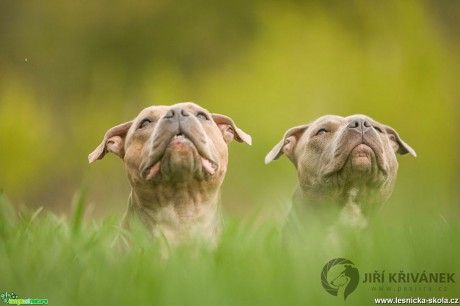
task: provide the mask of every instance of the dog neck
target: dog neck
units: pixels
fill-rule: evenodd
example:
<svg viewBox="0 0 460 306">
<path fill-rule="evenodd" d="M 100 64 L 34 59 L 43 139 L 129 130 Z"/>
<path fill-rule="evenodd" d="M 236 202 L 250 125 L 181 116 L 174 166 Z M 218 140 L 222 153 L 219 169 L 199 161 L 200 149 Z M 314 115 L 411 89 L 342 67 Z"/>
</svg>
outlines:
<svg viewBox="0 0 460 306">
<path fill-rule="evenodd" d="M 296 213 L 311 215 L 325 221 L 326 223 L 335 222 L 338 215 L 338 222 L 341 224 L 352 228 L 363 229 L 367 227 L 368 223 L 367 219 L 369 214 L 371 214 L 372 207 L 381 206 L 374 203 L 366 203 L 361 200 L 362 192 L 359 187 L 351 187 L 346 189 L 340 197 L 340 201 L 332 195 L 325 197 L 323 192 L 320 197 L 316 193 L 310 192 L 306 192 L 298 185 L 293 196 L 293 203 Z"/>
<path fill-rule="evenodd" d="M 129 199 L 129 205 L 125 223 L 128 227 L 133 218 L 141 221 L 156 238 L 164 237 L 169 245 L 179 245 L 189 241 L 203 241 L 212 246 L 216 244 L 221 228 L 220 203 L 220 195 L 219 191 L 209 194 L 198 193 L 192 189 L 186 188 L 175 188 L 175 190 L 168 192 L 157 192 L 151 195 L 148 199 L 139 197 L 136 192 L 132 189 Z"/>
<path fill-rule="evenodd" d="M 349 189 L 348 194 L 348 201 L 342 209 L 340 213 L 339 222 L 344 225 L 359 229 L 363 229 L 367 227 L 368 223 L 367 219 L 364 215 L 361 203 L 357 202 L 357 198 L 359 191 L 359 189 L 355 187 Z"/>
</svg>

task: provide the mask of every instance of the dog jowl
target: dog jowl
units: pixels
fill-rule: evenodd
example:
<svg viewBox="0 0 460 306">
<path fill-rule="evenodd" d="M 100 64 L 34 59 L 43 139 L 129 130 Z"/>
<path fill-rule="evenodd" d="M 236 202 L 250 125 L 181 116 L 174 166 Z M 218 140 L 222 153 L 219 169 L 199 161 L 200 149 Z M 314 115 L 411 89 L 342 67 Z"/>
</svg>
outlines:
<svg viewBox="0 0 460 306">
<path fill-rule="evenodd" d="M 195 103 L 181 103 L 170 106 L 153 106 L 143 109 L 134 120 L 116 126 L 108 130 L 101 143 L 88 157 L 90 163 L 102 158 L 108 153 L 113 153 L 121 157 L 124 162 L 128 179 L 132 188 L 128 203 L 128 209 L 122 224 L 128 228 L 131 218 L 139 219 L 155 236 L 165 236 L 169 244 L 181 244 L 197 238 L 215 244 L 218 238 L 221 226 L 220 213 L 220 188 L 227 170 L 228 154 L 227 145 L 233 140 L 251 144 L 251 137 L 237 127 L 231 118 L 218 114 L 212 114 Z"/>
<path fill-rule="evenodd" d="M 368 211 L 387 200 L 393 191 L 396 179 L 398 166 L 396 154 L 409 154 L 416 156 L 415 151 L 403 141 L 394 129 L 378 122 L 365 115 L 356 115 L 345 117 L 326 115 L 309 124 L 293 127 L 286 132 L 281 140 L 266 156 L 265 162 L 269 163 L 284 154 L 289 158 L 296 168 L 298 173 L 298 184 L 293 197 L 293 207 L 299 206 L 320 207 L 326 203 L 332 203 L 344 211 L 347 219 L 357 217 L 357 222 L 365 227 L 366 221 L 362 222 Z"/>
</svg>

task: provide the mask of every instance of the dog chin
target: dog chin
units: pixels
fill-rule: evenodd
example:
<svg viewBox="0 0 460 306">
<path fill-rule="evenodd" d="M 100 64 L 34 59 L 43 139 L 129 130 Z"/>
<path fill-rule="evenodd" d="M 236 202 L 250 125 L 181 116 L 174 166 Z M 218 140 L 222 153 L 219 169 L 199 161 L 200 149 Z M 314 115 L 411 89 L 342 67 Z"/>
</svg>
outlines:
<svg viewBox="0 0 460 306">
<path fill-rule="evenodd" d="M 217 171 L 218 165 L 212 162 L 206 158 L 200 155 L 194 144 L 189 140 L 185 138 L 181 138 L 179 139 L 174 139 L 168 146 L 165 152 L 160 160 L 144 170 L 144 178 L 148 181 L 157 180 L 159 176 L 166 177 L 171 177 L 179 179 L 183 176 L 185 178 L 190 175 L 198 175 L 198 177 L 213 176 Z"/>
<path fill-rule="evenodd" d="M 358 183 L 369 182 L 378 182 L 386 179 L 386 174 L 379 166 L 378 159 L 372 148 L 364 144 L 361 144 L 352 149 L 346 158 L 344 163 L 341 165 L 335 165 L 334 171 L 322 176 L 321 184 L 334 185 L 341 181 L 343 185 L 345 181 Z"/>
<path fill-rule="evenodd" d="M 351 168 L 354 172 L 362 172 L 369 173 L 372 169 L 373 165 L 376 161 L 375 155 L 372 149 L 368 145 L 360 144 L 356 148 L 352 150 L 349 156 L 349 161 Z"/>
</svg>

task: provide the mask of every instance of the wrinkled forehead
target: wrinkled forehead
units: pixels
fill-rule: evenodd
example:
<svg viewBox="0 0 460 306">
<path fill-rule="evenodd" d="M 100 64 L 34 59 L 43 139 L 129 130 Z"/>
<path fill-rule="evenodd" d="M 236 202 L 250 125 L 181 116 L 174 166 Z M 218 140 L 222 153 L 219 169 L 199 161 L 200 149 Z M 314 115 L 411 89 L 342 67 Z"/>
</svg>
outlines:
<svg viewBox="0 0 460 306">
<path fill-rule="evenodd" d="M 346 122 L 346 118 L 340 116 L 332 115 L 325 115 L 327 116 L 323 116 L 317 119 L 310 124 L 311 127 L 321 126 L 328 125 L 340 125 L 345 123 Z"/>
<path fill-rule="evenodd" d="M 357 120 L 361 119 L 369 121 L 371 123 L 377 123 L 376 121 L 369 117 L 365 115 L 360 114 L 356 114 L 346 117 L 345 117 L 334 115 L 327 115 L 319 118 L 309 125 L 313 127 L 317 126 L 332 125 L 336 126 L 345 125 Z"/>
<path fill-rule="evenodd" d="M 377 123 L 377 121 L 376 121 L 370 117 L 366 115 L 360 114 L 353 114 L 355 115 L 351 115 L 345 118 L 348 121 L 346 122 L 350 122 L 361 119 L 368 121 L 372 123 Z"/>
<path fill-rule="evenodd" d="M 207 110 L 192 102 L 184 102 L 168 106 L 163 105 L 153 106 L 148 107 L 142 110 L 137 117 L 137 119 L 145 117 L 150 117 L 157 118 L 161 117 L 167 113 L 170 110 L 174 108 L 182 108 L 190 112 L 194 112 L 199 111 L 208 112 Z"/>
</svg>

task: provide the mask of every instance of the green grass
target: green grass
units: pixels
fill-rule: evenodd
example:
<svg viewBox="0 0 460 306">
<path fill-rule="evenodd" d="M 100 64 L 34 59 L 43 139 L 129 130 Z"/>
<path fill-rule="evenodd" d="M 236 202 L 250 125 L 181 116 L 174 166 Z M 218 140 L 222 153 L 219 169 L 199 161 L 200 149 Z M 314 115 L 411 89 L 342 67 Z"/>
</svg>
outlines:
<svg viewBox="0 0 460 306">
<path fill-rule="evenodd" d="M 0 197 L 0 292 L 14 292 L 21 298 L 48 298 L 50 305 L 335 305 L 374 305 L 374 297 L 460 297 L 460 284 L 398 284 L 389 292 L 374 292 L 370 285 L 360 283 L 355 291 L 344 301 L 327 293 L 321 286 L 320 273 L 325 263 L 335 257 L 344 257 L 354 262 L 362 275 L 376 271 L 426 273 L 457 273 L 455 280 L 460 282 L 459 221 L 451 222 L 438 217 L 417 217 L 386 220 L 382 218 L 374 220 L 372 226 L 363 232 L 346 234 L 342 239 L 344 246 L 340 251 L 332 251 L 325 246 L 325 235 L 321 227 L 309 226 L 309 235 L 287 241 L 280 239 L 279 229 L 275 222 L 226 220 L 221 242 L 215 251 L 197 247 L 173 249 L 168 260 L 162 258 L 156 243 L 140 229 L 128 234 L 133 246 L 124 252 L 111 248 L 112 240 L 119 231 L 118 217 L 113 216 L 100 221 L 83 221 L 84 195 L 75 200 L 74 215 L 67 220 L 44 210 L 16 212 L 4 197 Z"/>
</svg>

